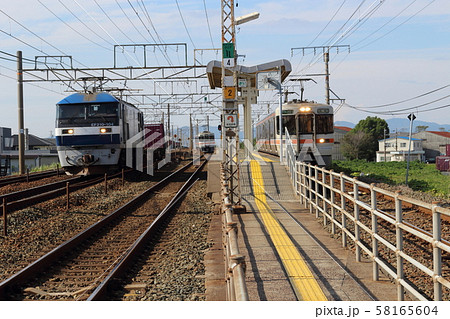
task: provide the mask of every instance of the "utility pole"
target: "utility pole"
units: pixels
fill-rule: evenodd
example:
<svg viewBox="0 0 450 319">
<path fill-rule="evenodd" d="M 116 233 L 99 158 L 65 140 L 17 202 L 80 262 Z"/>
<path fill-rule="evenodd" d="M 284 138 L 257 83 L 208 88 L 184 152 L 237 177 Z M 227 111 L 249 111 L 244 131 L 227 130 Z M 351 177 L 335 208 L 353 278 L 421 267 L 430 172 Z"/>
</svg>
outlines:
<svg viewBox="0 0 450 319">
<path fill-rule="evenodd" d="M 18 129 L 19 163 L 19 174 L 25 174 L 25 150 L 24 129 L 24 116 L 23 93 L 23 76 L 22 55 L 22 51 L 17 51 L 17 69 L 18 91 Z"/>
<path fill-rule="evenodd" d="M 171 138 L 170 125 L 170 105 L 168 102 L 167 107 L 167 132 L 169 140 L 169 142 Z"/>
<path fill-rule="evenodd" d="M 192 154 L 193 150 L 193 143 L 194 139 L 193 134 L 192 115 L 191 113 L 189 116 L 189 124 L 190 122 L 189 131 L 190 129 L 189 137 L 190 135 L 189 142 L 189 149 Z"/>
<path fill-rule="evenodd" d="M 325 80 L 326 98 L 326 104 L 329 105 L 330 103 L 330 92 L 329 73 L 329 52 L 327 51 L 328 52 L 324 52 L 323 57 L 324 55 L 325 69 Z"/>
</svg>

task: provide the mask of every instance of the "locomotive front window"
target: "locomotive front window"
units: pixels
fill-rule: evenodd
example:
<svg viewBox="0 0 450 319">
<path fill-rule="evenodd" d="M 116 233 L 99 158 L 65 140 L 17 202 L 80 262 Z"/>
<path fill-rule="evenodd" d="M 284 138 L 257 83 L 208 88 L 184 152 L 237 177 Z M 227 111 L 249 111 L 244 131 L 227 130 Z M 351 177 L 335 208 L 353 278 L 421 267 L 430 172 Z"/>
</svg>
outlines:
<svg viewBox="0 0 450 319">
<path fill-rule="evenodd" d="M 118 104 L 112 104 L 106 103 L 108 104 L 103 103 L 105 104 L 96 104 L 86 105 L 88 117 L 103 116 L 113 116 L 118 115 Z"/>
<path fill-rule="evenodd" d="M 57 105 L 57 127 L 80 126 L 109 126 L 118 125 L 119 121 L 119 103 L 100 103 L 94 104 L 84 103 L 82 104 L 63 104 Z"/>
<path fill-rule="evenodd" d="M 71 104 L 67 105 L 58 105 L 58 110 L 57 115 L 58 119 L 68 119 L 85 118 L 85 109 L 84 105 L 80 104 Z"/>
</svg>

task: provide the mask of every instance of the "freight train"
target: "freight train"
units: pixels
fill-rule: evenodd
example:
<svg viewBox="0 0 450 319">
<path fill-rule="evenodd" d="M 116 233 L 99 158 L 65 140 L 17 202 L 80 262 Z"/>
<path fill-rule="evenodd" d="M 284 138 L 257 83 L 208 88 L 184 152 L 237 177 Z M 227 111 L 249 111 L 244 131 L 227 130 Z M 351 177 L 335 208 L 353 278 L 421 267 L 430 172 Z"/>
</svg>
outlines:
<svg viewBox="0 0 450 319">
<path fill-rule="evenodd" d="M 59 161 L 68 175 L 82 175 L 101 174 L 114 171 L 125 166 L 127 159 L 126 152 L 130 150 L 135 156 L 136 152 L 131 150 L 126 141 L 142 139 L 150 135 L 153 137 L 164 138 L 164 130 L 160 126 L 144 125 L 143 113 L 133 105 L 104 92 L 95 93 L 76 93 L 69 96 L 57 103 L 55 136 Z M 165 148 L 166 143 L 157 143 L 158 147 L 152 149 L 157 153 L 155 160 L 159 159 L 160 155 L 165 151 L 157 148 Z M 149 146 L 147 142 L 145 147 Z"/>
<path fill-rule="evenodd" d="M 331 166 L 332 151 L 334 140 L 334 131 L 333 108 L 329 105 L 305 101 L 294 100 L 282 105 L 283 137 L 286 137 L 284 129 L 288 131 L 291 141 L 294 146 L 297 159 L 304 162 L 308 162 L 315 165 L 327 167 Z M 279 108 L 261 121 L 256 124 L 256 134 L 257 148 L 261 151 L 279 156 L 280 150 Z"/>
</svg>

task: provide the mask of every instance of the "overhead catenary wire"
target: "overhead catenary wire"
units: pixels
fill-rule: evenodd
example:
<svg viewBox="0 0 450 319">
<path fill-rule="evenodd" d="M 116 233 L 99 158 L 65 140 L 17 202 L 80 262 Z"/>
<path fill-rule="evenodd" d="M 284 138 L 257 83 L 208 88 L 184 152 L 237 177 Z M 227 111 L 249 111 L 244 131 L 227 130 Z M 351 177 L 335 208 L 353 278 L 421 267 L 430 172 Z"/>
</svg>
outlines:
<svg viewBox="0 0 450 319">
<path fill-rule="evenodd" d="M 94 30 L 91 28 L 81 19 L 67 6 L 60 0 L 57 1 L 76 19 L 88 29 L 88 30 L 107 43 L 112 46 L 113 44 L 100 35 Z"/>
<path fill-rule="evenodd" d="M 419 10 L 404 21 L 398 25 L 396 27 L 385 33 L 379 37 L 370 42 L 366 44 L 356 48 L 355 50 L 359 50 L 370 45 L 375 42 L 383 38 L 396 30 L 409 21 L 423 11 L 437 0 L 432 0 Z"/>
<path fill-rule="evenodd" d="M 411 113 L 411 111 L 407 112 L 399 111 L 390 111 L 382 112 L 370 111 L 353 106 L 348 104 L 349 103 L 344 103 L 343 107 L 344 106 L 348 107 L 352 109 L 367 113 L 382 115 L 393 115 L 391 116 L 398 115 L 406 115 Z M 416 112 L 412 112 L 417 114 L 419 113 L 423 113 L 442 109 L 449 107 L 450 107 L 450 103 L 445 105 L 439 106 L 433 108 L 429 108 L 424 110 L 416 110 Z M 407 108 L 410 109 L 415 109 L 413 108 Z"/>
<path fill-rule="evenodd" d="M 213 39 L 210 24 L 209 20 L 208 13 L 206 5 L 206 0 L 203 0 L 204 9 L 207 23 L 210 39 L 211 40 L 212 48 L 215 48 L 214 40 Z M 347 0 L 343 0 L 345 1 Z"/>
<path fill-rule="evenodd" d="M 69 24 L 61 18 L 55 13 L 46 5 L 40 0 L 37 1 L 54 16 L 68 27 L 73 31 L 82 37 L 95 45 L 107 50 L 112 51 L 112 49 L 102 45 L 99 43 L 93 40 L 92 40 L 79 31 L 74 28 Z"/>
<path fill-rule="evenodd" d="M 178 0 L 175 0 L 178 10 L 179 13 L 185 29 L 190 40 L 194 48 L 195 50 L 196 48 L 196 47 L 193 41 L 189 31 L 188 29 L 182 13 L 179 5 Z"/>
<path fill-rule="evenodd" d="M 444 89 L 450 87 L 450 84 L 448 84 L 438 88 L 424 93 L 411 98 L 410 98 L 396 102 L 394 102 L 386 104 L 371 106 L 365 107 L 361 107 L 359 108 L 366 109 L 381 108 L 395 105 L 411 101 L 434 93 Z"/>
</svg>

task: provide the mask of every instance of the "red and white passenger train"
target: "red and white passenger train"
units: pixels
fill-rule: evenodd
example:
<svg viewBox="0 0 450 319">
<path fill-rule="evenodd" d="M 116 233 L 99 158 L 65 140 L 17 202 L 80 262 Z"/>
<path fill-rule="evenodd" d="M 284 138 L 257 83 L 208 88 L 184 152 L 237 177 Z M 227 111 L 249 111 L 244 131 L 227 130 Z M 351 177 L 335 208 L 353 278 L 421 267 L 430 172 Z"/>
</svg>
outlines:
<svg viewBox="0 0 450 319">
<path fill-rule="evenodd" d="M 285 129 L 289 133 L 291 141 L 294 146 L 297 160 L 308 162 L 315 165 L 328 167 L 331 165 L 332 151 L 334 140 L 334 131 L 333 108 L 329 105 L 312 102 L 294 100 L 282 105 L 283 139 L 286 138 Z M 267 116 L 265 119 L 256 124 L 256 134 L 257 146 L 260 151 L 270 153 L 279 156 L 280 148 L 279 110 L 277 107 L 276 111 Z"/>
</svg>

